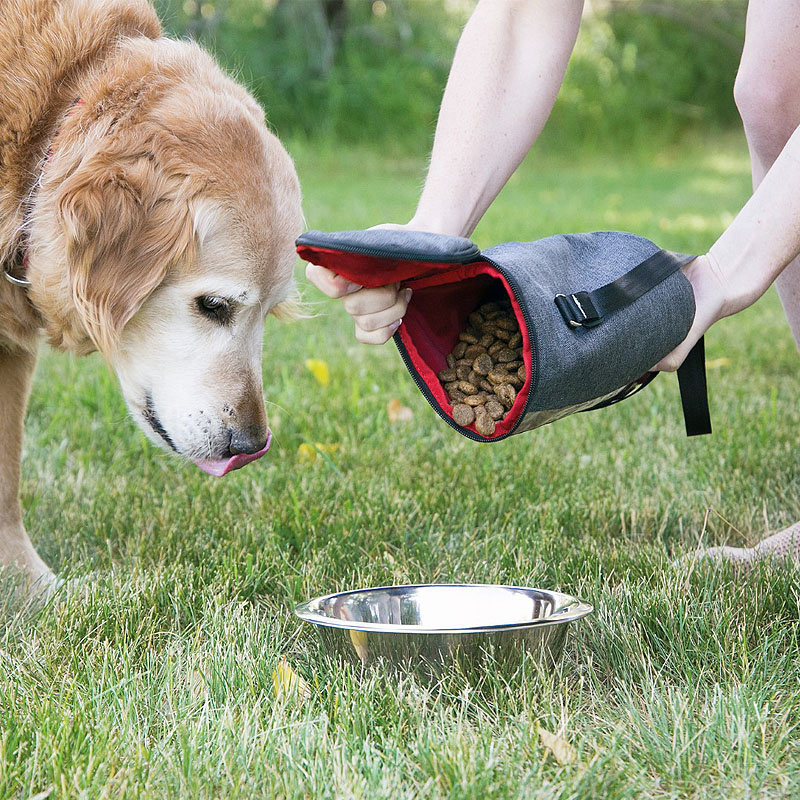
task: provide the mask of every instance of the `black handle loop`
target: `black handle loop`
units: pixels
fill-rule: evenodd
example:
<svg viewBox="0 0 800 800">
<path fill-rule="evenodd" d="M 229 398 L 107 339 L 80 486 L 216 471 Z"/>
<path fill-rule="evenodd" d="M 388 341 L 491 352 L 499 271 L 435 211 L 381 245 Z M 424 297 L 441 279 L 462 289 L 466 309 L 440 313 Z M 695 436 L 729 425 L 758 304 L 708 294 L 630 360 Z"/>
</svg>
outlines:
<svg viewBox="0 0 800 800">
<path fill-rule="evenodd" d="M 710 434 L 712 430 L 708 400 L 705 358 L 704 338 L 702 336 L 694 346 L 677 372 L 686 431 L 687 436 Z"/>
</svg>

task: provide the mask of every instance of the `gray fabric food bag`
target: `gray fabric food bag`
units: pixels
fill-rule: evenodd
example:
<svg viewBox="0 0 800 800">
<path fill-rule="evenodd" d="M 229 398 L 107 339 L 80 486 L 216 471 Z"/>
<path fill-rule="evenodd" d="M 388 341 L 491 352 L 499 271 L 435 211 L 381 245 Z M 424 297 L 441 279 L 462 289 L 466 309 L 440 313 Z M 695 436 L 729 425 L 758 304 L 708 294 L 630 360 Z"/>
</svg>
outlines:
<svg viewBox="0 0 800 800">
<path fill-rule="evenodd" d="M 647 239 L 622 231 L 558 235 L 531 242 L 507 242 L 482 252 L 469 239 L 403 230 L 376 229 L 327 233 L 311 230 L 297 239 L 297 251 L 304 260 L 327 267 L 351 281 L 370 288 L 399 281 L 413 289 L 413 297 L 394 339 L 413 378 L 434 409 L 462 434 L 476 441 L 496 441 L 543 425 L 575 412 L 600 408 L 628 397 L 655 377 L 652 367 L 686 338 L 695 314 L 693 289 L 679 269 L 694 257 L 666 252 Z M 522 334 L 522 351 L 526 377 L 511 408 L 490 438 L 480 435 L 473 424 L 462 428 L 452 420 L 452 404 L 438 378 L 471 313 L 485 302 L 509 298 Z M 678 372 L 687 434 L 710 433 L 702 338 Z"/>
</svg>

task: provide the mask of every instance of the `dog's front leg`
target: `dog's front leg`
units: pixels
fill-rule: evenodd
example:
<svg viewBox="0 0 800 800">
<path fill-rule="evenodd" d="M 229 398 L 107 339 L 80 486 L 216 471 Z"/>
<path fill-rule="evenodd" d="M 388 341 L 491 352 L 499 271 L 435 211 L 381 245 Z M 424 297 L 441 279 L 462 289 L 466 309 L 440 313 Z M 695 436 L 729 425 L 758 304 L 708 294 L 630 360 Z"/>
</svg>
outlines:
<svg viewBox="0 0 800 800">
<path fill-rule="evenodd" d="M 20 466 L 24 418 L 36 360 L 36 353 L 18 348 L 0 348 L 0 444 L 2 448 L 0 459 L 0 566 L 15 567 L 23 571 L 31 585 L 41 586 L 53 582 L 53 574 L 35 550 L 23 525 L 22 512 L 19 496 Z"/>
</svg>

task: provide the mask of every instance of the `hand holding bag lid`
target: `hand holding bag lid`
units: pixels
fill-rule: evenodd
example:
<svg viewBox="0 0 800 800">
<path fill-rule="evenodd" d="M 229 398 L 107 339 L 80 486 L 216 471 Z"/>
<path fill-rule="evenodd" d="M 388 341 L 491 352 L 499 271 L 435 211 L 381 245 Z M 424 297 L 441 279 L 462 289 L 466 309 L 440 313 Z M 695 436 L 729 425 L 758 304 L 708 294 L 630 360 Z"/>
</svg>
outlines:
<svg viewBox="0 0 800 800">
<path fill-rule="evenodd" d="M 400 281 L 414 293 L 394 340 L 413 378 L 436 412 L 464 435 L 478 441 L 496 441 L 543 425 L 575 412 L 601 408 L 629 397 L 657 376 L 652 367 L 686 338 L 695 314 L 693 288 L 679 269 L 695 257 L 667 252 L 645 238 L 621 231 L 558 235 L 531 242 L 507 242 L 482 252 L 469 239 L 406 230 L 374 229 L 331 233 L 310 230 L 297 240 L 297 251 L 304 260 L 325 267 L 364 287 L 377 287 Z M 462 428 L 453 421 L 451 402 L 438 378 L 471 313 L 483 303 L 509 299 L 520 328 L 525 378 L 509 411 L 488 438 L 477 432 L 474 424 Z M 702 338 L 678 371 L 687 435 L 711 433 Z"/>
</svg>

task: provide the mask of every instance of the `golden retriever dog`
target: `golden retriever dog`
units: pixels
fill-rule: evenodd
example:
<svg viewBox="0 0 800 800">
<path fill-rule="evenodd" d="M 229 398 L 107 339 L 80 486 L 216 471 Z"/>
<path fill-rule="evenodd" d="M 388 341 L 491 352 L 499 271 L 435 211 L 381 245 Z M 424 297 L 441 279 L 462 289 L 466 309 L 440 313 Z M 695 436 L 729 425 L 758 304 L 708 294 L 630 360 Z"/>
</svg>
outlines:
<svg viewBox="0 0 800 800">
<path fill-rule="evenodd" d="M 49 582 L 53 575 L 34 549 L 25 531 L 18 493 L 23 422 L 41 334 L 55 347 L 78 354 L 99 351 L 116 373 L 130 413 L 151 441 L 218 476 L 263 455 L 270 443 L 262 393 L 261 350 L 266 314 L 292 314 L 294 240 L 302 229 L 300 191 L 293 164 L 278 140 L 267 129 L 262 108 L 197 45 L 162 38 L 159 20 L 147 0 L 2 0 L 0 7 L 0 254 L 5 275 L 0 277 L 0 433 L 5 450 L 0 465 L 0 566 L 16 565 L 33 581 Z"/>
</svg>

